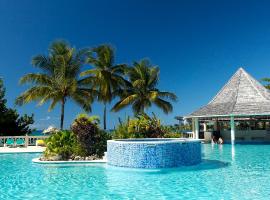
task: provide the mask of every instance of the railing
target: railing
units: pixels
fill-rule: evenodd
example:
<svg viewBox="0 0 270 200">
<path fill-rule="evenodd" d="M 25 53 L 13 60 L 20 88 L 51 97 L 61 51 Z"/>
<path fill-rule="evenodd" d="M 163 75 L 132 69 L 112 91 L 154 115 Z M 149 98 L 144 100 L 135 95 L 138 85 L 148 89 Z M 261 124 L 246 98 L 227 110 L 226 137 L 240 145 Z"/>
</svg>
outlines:
<svg viewBox="0 0 270 200">
<path fill-rule="evenodd" d="M 36 146 L 36 141 L 39 140 L 44 140 L 50 136 L 0 136 L 0 146 L 17 146 L 16 141 L 19 139 L 23 140 L 23 143 L 19 145 L 22 146 L 26 146 L 24 147 L 31 146 Z M 11 141 L 9 144 L 7 141 L 7 140 Z"/>
<path fill-rule="evenodd" d="M 188 138 L 194 138 L 194 133 L 192 132 L 184 132 L 183 135 L 183 137 Z"/>
</svg>

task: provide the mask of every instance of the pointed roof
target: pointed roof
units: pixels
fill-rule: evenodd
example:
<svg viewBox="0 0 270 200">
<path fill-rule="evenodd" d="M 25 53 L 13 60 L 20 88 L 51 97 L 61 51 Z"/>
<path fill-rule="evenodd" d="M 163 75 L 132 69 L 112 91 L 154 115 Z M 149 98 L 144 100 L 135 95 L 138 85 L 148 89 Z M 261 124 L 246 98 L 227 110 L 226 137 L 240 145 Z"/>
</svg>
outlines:
<svg viewBox="0 0 270 200">
<path fill-rule="evenodd" d="M 218 93 L 207 105 L 192 113 L 190 117 L 222 116 L 235 115 L 233 116 L 250 115 L 259 115 L 270 114 L 270 91 L 250 75 L 242 68 L 239 68 L 237 71 L 226 84 Z"/>
</svg>

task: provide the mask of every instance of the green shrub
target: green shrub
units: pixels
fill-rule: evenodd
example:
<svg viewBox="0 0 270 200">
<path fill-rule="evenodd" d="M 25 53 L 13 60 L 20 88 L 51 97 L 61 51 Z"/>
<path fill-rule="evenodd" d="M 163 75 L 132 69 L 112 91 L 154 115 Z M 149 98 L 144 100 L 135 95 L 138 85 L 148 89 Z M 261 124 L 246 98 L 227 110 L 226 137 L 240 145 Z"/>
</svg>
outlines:
<svg viewBox="0 0 270 200">
<path fill-rule="evenodd" d="M 128 119 L 126 122 L 122 123 L 121 122 L 113 132 L 112 134 L 114 139 L 120 139 L 137 138 L 143 138 L 144 135 L 139 133 L 140 132 L 135 131 L 131 131 L 134 129 L 130 129 L 130 122 Z"/>
<path fill-rule="evenodd" d="M 81 155 L 83 154 L 83 150 L 80 145 L 79 145 L 75 136 L 71 131 L 59 131 L 50 136 L 45 142 L 46 142 L 46 149 L 44 153 L 45 158 L 50 158 L 54 156 L 58 156 L 58 159 L 61 160 L 65 160 L 69 159 L 71 155 L 75 154 L 76 155 Z"/>
<path fill-rule="evenodd" d="M 99 156 L 97 157 L 102 157 L 107 147 L 107 140 L 110 139 L 109 135 L 104 131 L 100 130 L 99 125 L 98 127 L 99 119 L 96 117 L 91 117 L 87 115 L 83 114 L 84 115 L 79 115 L 74 121 L 72 124 L 71 129 L 76 137 L 77 140 L 80 145 L 85 151 L 86 156 L 95 155 Z"/>
<path fill-rule="evenodd" d="M 181 133 L 173 132 L 169 132 L 164 134 L 164 138 L 181 138 L 182 136 L 182 134 Z"/>
<path fill-rule="evenodd" d="M 145 114 L 141 114 L 143 115 L 139 115 L 134 119 L 130 120 L 129 124 L 128 125 L 128 132 L 132 134 L 137 137 L 150 138 L 159 138 L 163 137 L 164 133 L 160 120 L 154 115 L 155 116 L 151 117 Z"/>
<path fill-rule="evenodd" d="M 112 133 L 114 139 L 123 139 L 130 138 L 128 132 L 128 128 L 127 123 L 121 123 L 121 125 L 120 123 Z"/>
<path fill-rule="evenodd" d="M 173 126 L 163 126 L 162 129 L 164 130 L 165 134 L 164 133 L 164 138 L 178 138 L 182 137 L 182 133 L 179 131 L 177 127 Z"/>
<path fill-rule="evenodd" d="M 179 133 L 174 129 L 170 126 L 163 126 L 160 121 L 153 113 L 153 117 L 151 117 L 145 114 L 141 115 L 139 115 L 135 118 L 131 119 L 127 118 L 126 122 L 121 122 L 118 126 L 113 132 L 113 138 L 117 139 L 136 138 L 165 138 L 163 137 L 170 138 L 177 138 L 181 137 L 181 134 Z"/>
</svg>

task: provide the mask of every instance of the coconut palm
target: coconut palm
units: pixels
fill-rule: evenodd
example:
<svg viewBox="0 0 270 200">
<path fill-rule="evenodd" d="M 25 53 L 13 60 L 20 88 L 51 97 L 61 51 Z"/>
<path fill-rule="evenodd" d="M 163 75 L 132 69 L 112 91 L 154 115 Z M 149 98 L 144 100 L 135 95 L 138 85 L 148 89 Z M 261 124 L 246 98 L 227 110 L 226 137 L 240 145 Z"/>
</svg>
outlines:
<svg viewBox="0 0 270 200">
<path fill-rule="evenodd" d="M 264 78 L 260 81 L 264 82 L 264 85 L 266 89 L 270 89 L 270 78 Z"/>
<path fill-rule="evenodd" d="M 149 60 L 145 59 L 138 62 L 134 62 L 133 67 L 131 67 L 127 70 L 127 74 L 129 78 L 130 83 L 125 91 L 122 91 L 121 99 L 113 106 L 112 110 L 116 112 L 130 105 L 131 105 L 134 113 L 137 114 L 141 114 L 145 113 L 145 109 L 149 108 L 153 104 L 157 106 L 158 108 L 162 109 L 164 113 L 168 113 L 172 111 L 173 108 L 171 103 L 167 100 L 176 101 L 177 99 L 176 95 L 170 92 L 160 91 L 157 87 L 159 79 L 159 73 L 160 71 L 158 67 L 151 65 Z"/>
<path fill-rule="evenodd" d="M 30 88 L 21 94 L 16 100 L 16 105 L 22 105 L 33 101 L 37 101 L 39 106 L 50 100 L 49 112 L 59 103 L 61 106 L 61 117 L 60 128 L 63 129 L 65 108 L 65 105 L 68 99 L 72 100 L 80 106 L 86 111 L 90 111 L 94 92 L 83 85 L 83 82 L 79 78 L 80 71 L 82 66 L 85 62 L 85 50 L 81 50 L 77 51 L 64 41 L 56 41 L 50 46 L 48 55 L 37 55 L 32 60 L 32 65 L 42 71 L 39 73 L 31 73 L 24 76 L 20 79 L 20 84 L 30 83 L 31 84 Z"/>
<path fill-rule="evenodd" d="M 92 53 L 89 56 L 87 62 L 94 67 L 81 73 L 81 76 L 88 76 L 84 78 L 84 82 L 89 84 L 98 92 L 97 99 L 104 104 L 104 116 L 103 114 L 104 129 L 106 129 L 106 104 L 110 103 L 115 96 L 114 93 L 121 87 L 125 85 L 125 80 L 123 77 L 125 68 L 125 64 L 114 64 L 114 58 L 115 54 L 114 50 L 111 46 L 107 45 L 101 45 L 92 49 Z"/>
</svg>

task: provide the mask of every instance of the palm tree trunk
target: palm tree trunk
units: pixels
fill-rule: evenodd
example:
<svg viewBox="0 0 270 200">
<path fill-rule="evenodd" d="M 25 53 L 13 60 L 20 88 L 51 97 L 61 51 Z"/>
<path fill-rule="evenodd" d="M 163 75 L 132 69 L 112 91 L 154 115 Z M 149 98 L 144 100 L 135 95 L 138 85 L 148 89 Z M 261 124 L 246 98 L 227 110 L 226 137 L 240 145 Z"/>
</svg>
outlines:
<svg viewBox="0 0 270 200">
<path fill-rule="evenodd" d="M 61 104 L 61 118 L 60 125 L 60 129 L 63 130 L 64 120 L 65 105 L 65 100 L 63 97 Z"/>
<path fill-rule="evenodd" d="M 104 105 L 103 121 L 104 125 L 103 123 L 104 127 L 104 130 L 106 130 L 106 102 Z"/>
</svg>

